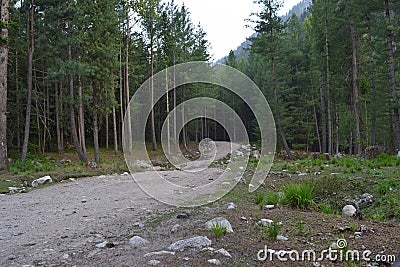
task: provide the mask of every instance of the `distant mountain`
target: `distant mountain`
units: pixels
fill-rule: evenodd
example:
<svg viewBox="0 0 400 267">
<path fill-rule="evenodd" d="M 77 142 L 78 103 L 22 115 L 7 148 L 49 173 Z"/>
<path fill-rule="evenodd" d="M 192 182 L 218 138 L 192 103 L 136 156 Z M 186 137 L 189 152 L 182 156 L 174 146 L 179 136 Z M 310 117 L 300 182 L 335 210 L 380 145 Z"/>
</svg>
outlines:
<svg viewBox="0 0 400 267">
<path fill-rule="evenodd" d="M 302 22 L 310 13 L 310 8 L 312 4 L 312 0 L 303 0 L 297 4 L 290 9 L 288 13 L 282 16 L 281 17 L 284 22 L 286 22 L 294 13 Z M 237 59 L 240 59 L 247 58 L 249 53 L 248 49 L 251 45 L 251 41 L 248 39 L 250 39 L 256 36 L 256 32 L 248 38 L 238 47 L 234 51 L 235 56 L 236 54 Z M 226 62 L 227 56 L 225 56 L 217 61 L 217 63 L 222 63 Z"/>
</svg>

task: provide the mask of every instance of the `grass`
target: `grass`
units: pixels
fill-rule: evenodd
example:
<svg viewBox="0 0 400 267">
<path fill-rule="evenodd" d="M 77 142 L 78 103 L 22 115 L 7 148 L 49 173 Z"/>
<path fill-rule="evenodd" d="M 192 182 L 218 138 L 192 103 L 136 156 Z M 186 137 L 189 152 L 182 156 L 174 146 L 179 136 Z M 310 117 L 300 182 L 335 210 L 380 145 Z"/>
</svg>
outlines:
<svg viewBox="0 0 400 267">
<path fill-rule="evenodd" d="M 314 197 L 314 186 L 310 183 L 312 182 L 304 181 L 298 184 L 294 183 L 290 184 L 283 187 L 283 190 L 284 196 L 282 200 L 283 204 L 287 204 L 293 207 L 300 209 L 307 209 L 314 205 L 315 204 L 313 199 Z"/>
<path fill-rule="evenodd" d="M 217 239 L 222 236 L 226 234 L 227 233 L 227 229 L 226 226 L 222 225 L 222 224 L 218 222 L 214 224 L 211 228 L 211 232 L 214 234 Z"/>
<path fill-rule="evenodd" d="M 263 228 L 263 235 L 268 238 L 272 240 L 276 240 L 278 235 L 279 235 L 281 228 L 281 226 L 276 222 L 274 222 L 269 225 L 270 226 L 264 227 Z"/>
</svg>

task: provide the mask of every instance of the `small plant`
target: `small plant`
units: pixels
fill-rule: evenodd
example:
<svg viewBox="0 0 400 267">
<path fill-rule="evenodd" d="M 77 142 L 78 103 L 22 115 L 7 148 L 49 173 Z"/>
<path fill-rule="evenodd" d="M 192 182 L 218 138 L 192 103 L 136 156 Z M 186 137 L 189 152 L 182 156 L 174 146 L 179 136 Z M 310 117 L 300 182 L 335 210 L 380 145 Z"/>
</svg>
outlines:
<svg viewBox="0 0 400 267">
<path fill-rule="evenodd" d="M 212 226 L 211 230 L 214 234 L 216 238 L 218 238 L 226 234 L 227 233 L 227 229 L 226 226 L 222 225 L 222 224 L 218 222 L 216 223 Z"/>
<path fill-rule="evenodd" d="M 321 212 L 325 214 L 335 214 L 335 211 L 334 210 L 329 203 L 321 203 L 319 206 L 320 213 Z"/>
<path fill-rule="evenodd" d="M 301 209 L 306 209 L 314 205 L 315 204 L 313 200 L 314 196 L 314 186 L 309 182 L 305 181 L 298 184 L 290 184 L 284 187 L 283 190 L 284 195 L 283 202 L 285 204 Z"/>
<path fill-rule="evenodd" d="M 259 205 L 263 202 L 264 198 L 264 195 L 262 193 L 258 193 L 260 194 L 257 194 L 255 201 L 255 204 Z"/>
<path fill-rule="evenodd" d="M 397 184 L 397 180 L 395 179 L 389 179 L 377 183 L 376 186 L 376 190 L 379 194 L 384 195 L 385 195 L 391 191 L 396 188 Z"/>
<path fill-rule="evenodd" d="M 265 206 L 266 205 L 276 205 L 280 202 L 281 196 L 276 192 L 272 190 L 268 190 L 264 196 L 262 202 L 258 204 L 262 210 Z"/>
<path fill-rule="evenodd" d="M 276 240 L 278 235 L 279 235 L 281 227 L 277 222 L 273 222 L 268 226 L 264 228 L 263 229 L 264 235 L 269 238 L 269 239 Z"/>
</svg>

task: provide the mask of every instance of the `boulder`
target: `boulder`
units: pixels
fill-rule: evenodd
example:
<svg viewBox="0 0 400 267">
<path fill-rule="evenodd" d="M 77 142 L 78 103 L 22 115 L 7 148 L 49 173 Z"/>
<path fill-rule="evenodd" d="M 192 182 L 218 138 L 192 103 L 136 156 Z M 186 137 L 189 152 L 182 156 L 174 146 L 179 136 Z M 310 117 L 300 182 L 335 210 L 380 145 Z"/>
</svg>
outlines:
<svg viewBox="0 0 400 267">
<path fill-rule="evenodd" d="M 226 228 L 227 233 L 232 233 L 233 231 L 232 227 L 230 223 L 227 219 L 220 217 L 218 217 L 206 222 L 206 227 L 207 229 L 211 229 L 216 226 L 218 225 L 222 226 Z"/>
<path fill-rule="evenodd" d="M 342 213 L 347 216 L 351 217 L 356 216 L 357 212 L 357 208 L 353 205 L 345 205 L 342 210 Z"/>
<path fill-rule="evenodd" d="M 197 236 L 192 238 L 180 240 L 176 242 L 171 244 L 168 248 L 170 250 L 179 251 L 183 250 L 187 248 L 199 248 L 211 246 L 211 240 L 204 236 Z"/>
<path fill-rule="evenodd" d="M 46 176 L 41 178 L 40 178 L 33 181 L 32 182 L 32 187 L 34 187 L 34 188 L 39 186 L 53 182 L 52 178 L 50 176 Z"/>
</svg>

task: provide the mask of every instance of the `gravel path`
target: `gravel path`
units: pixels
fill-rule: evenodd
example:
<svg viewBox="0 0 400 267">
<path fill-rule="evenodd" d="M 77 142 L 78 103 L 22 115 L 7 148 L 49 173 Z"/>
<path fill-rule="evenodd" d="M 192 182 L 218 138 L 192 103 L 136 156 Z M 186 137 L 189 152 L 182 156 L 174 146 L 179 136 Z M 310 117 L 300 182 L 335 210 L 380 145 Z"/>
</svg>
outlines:
<svg viewBox="0 0 400 267">
<path fill-rule="evenodd" d="M 35 266 L 80 265 L 102 265 L 111 260 L 104 257 L 104 262 L 93 263 L 91 258 L 101 252 L 95 245 L 104 241 L 126 242 L 125 246 L 129 246 L 127 238 L 140 228 L 139 224 L 148 218 L 172 211 L 174 208 L 161 203 L 146 195 L 136 184 L 130 175 L 109 175 L 82 179 L 61 183 L 31 191 L 25 194 L 5 195 L 0 195 L 0 266 L 15 266 L 30 265 Z M 218 152 L 216 157 L 220 158 L 230 152 L 230 143 L 217 143 Z M 187 174 L 181 171 L 167 172 L 177 180 L 186 178 Z M 207 176 L 216 178 L 222 171 L 218 169 L 209 169 Z M 128 266 L 135 266 L 134 259 L 130 259 Z"/>
</svg>

